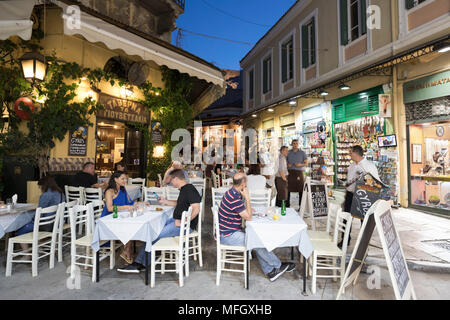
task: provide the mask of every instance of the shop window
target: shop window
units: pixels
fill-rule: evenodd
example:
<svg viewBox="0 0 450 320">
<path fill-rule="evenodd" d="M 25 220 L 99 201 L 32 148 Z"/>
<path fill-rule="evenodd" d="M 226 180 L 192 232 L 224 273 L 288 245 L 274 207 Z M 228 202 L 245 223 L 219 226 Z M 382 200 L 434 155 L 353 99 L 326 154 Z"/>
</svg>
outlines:
<svg viewBox="0 0 450 320">
<path fill-rule="evenodd" d="M 315 21 L 314 16 L 309 22 L 302 27 L 302 62 L 303 68 L 308 68 L 316 63 L 316 42 Z"/>
<path fill-rule="evenodd" d="M 271 91 L 272 89 L 272 60 L 271 55 L 263 60 L 262 66 L 263 70 L 263 93 L 265 94 Z"/>
<path fill-rule="evenodd" d="M 429 0 L 405 0 L 406 8 L 407 10 L 408 8 L 408 10 L 418 6 L 419 5 Z"/>
<path fill-rule="evenodd" d="M 294 73 L 294 65 L 293 44 L 293 37 L 291 36 L 286 42 L 282 44 L 281 50 L 282 62 L 282 83 L 284 83 L 292 79 L 293 79 Z"/>
<path fill-rule="evenodd" d="M 254 70 L 251 70 L 249 73 L 248 84 L 249 82 L 249 100 L 253 100 L 254 98 Z"/>
<path fill-rule="evenodd" d="M 367 5 L 366 0 L 340 0 L 340 13 L 341 35 L 341 45 L 345 45 L 356 40 L 360 38 L 367 33 L 367 15 L 366 11 L 367 9 Z"/>
<path fill-rule="evenodd" d="M 432 211 L 450 210 L 450 157 L 449 152 L 450 144 L 450 122 L 414 124 L 409 126 L 410 161 L 410 201 L 411 205 L 419 206 Z"/>
</svg>

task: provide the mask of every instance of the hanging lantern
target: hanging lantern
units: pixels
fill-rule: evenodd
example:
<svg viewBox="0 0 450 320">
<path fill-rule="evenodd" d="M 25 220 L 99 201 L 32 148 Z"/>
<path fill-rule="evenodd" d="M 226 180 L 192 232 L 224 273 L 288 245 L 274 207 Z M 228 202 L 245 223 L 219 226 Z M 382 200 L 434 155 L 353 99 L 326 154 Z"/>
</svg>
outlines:
<svg viewBox="0 0 450 320">
<path fill-rule="evenodd" d="M 22 98 L 17 99 L 15 103 L 14 109 L 19 118 L 23 120 L 28 120 L 30 119 L 30 115 L 34 110 L 34 106 L 33 102 L 30 98 L 24 97 L 20 97 Z M 29 110 L 23 110 L 25 109 L 21 106 L 23 105 L 28 106 Z"/>
<path fill-rule="evenodd" d="M 43 81 L 45 78 L 47 70 L 47 64 L 43 55 L 37 52 L 28 52 L 23 55 L 19 60 L 21 64 L 22 72 L 25 79 L 33 83 L 37 80 L 38 81 Z"/>
</svg>

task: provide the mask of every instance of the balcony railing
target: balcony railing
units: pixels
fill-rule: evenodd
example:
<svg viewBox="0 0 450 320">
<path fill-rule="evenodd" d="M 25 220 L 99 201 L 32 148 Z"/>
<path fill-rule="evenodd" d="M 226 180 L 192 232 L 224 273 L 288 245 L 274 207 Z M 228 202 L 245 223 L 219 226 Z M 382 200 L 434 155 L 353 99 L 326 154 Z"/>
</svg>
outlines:
<svg viewBox="0 0 450 320">
<path fill-rule="evenodd" d="M 185 0 L 173 0 L 174 2 L 184 10 L 185 8 Z"/>
</svg>

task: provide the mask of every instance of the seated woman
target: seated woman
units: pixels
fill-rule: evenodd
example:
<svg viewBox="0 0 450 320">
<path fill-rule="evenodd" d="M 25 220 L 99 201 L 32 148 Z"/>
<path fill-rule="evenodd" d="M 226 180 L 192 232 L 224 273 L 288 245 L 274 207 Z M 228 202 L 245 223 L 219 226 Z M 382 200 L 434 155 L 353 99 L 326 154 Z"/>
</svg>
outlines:
<svg viewBox="0 0 450 320">
<path fill-rule="evenodd" d="M 40 186 L 42 193 L 39 199 L 38 207 L 45 208 L 57 205 L 65 201 L 65 197 L 62 189 L 58 187 L 53 177 L 49 176 L 45 176 L 38 181 L 38 186 Z M 15 234 L 19 236 L 28 233 L 33 232 L 34 226 L 34 220 L 27 224 L 18 230 Z M 20 243 L 23 250 L 28 249 L 28 245 Z M 46 231 L 51 232 L 52 228 L 49 230 L 43 230 Z M 44 226 L 47 227 L 52 227 L 50 226 Z"/>
<path fill-rule="evenodd" d="M 248 174 L 248 178 L 247 185 L 249 190 L 264 189 L 266 188 L 266 184 L 267 180 L 264 176 L 260 174 L 260 165 L 258 164 L 251 164 L 249 167 Z"/>
<path fill-rule="evenodd" d="M 107 187 L 105 193 L 105 205 L 102 212 L 101 216 L 103 217 L 112 214 L 114 205 L 118 206 L 117 207 L 118 211 L 125 210 L 132 210 L 135 203 L 131 200 L 126 191 L 125 186 L 127 182 L 127 178 L 124 172 L 118 171 L 120 172 L 114 172 L 110 179 Z M 124 249 L 120 256 L 129 264 L 133 262 L 131 251 L 131 242 L 128 242 L 124 247 Z"/>
</svg>

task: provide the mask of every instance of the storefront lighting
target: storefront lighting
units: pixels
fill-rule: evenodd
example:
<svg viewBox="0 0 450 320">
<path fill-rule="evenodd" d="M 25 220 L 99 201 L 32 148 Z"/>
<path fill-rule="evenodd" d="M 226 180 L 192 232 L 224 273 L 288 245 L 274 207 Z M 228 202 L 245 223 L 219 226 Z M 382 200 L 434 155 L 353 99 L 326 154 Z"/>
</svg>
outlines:
<svg viewBox="0 0 450 320">
<path fill-rule="evenodd" d="M 449 51 L 450 51 L 450 42 L 443 42 L 445 43 L 441 43 L 434 46 L 434 50 L 439 52 L 441 53 L 445 53 Z"/>
<path fill-rule="evenodd" d="M 120 92 L 121 96 L 127 98 L 133 95 L 133 91 L 131 87 L 127 87 L 123 86 L 125 87 L 121 87 Z"/>
<path fill-rule="evenodd" d="M 340 90 L 345 90 L 343 91 L 348 90 L 351 88 L 350 86 L 345 84 L 341 84 L 339 87 Z"/>
<path fill-rule="evenodd" d="M 257 115 L 255 114 L 252 115 L 253 118 L 257 118 Z"/>
<path fill-rule="evenodd" d="M 32 83 L 36 81 L 44 81 L 47 71 L 47 64 L 44 56 L 37 52 L 28 52 L 23 55 L 19 60 L 21 64 L 21 67 L 24 78 Z"/>
<path fill-rule="evenodd" d="M 289 105 L 292 106 L 296 105 L 296 101 L 295 100 L 291 100 L 290 102 L 289 100 Z"/>
<path fill-rule="evenodd" d="M 154 149 L 154 150 L 153 154 L 154 158 L 163 158 L 164 156 L 164 150 L 165 152 L 164 146 L 156 146 Z"/>
<path fill-rule="evenodd" d="M 321 90 L 319 93 L 320 96 L 328 96 L 329 94 L 330 93 L 324 90 Z"/>
<path fill-rule="evenodd" d="M 270 108 L 266 111 L 270 112 L 274 112 L 274 109 Z"/>
</svg>

